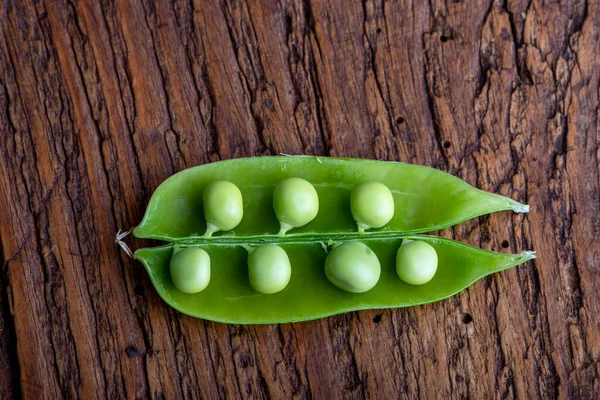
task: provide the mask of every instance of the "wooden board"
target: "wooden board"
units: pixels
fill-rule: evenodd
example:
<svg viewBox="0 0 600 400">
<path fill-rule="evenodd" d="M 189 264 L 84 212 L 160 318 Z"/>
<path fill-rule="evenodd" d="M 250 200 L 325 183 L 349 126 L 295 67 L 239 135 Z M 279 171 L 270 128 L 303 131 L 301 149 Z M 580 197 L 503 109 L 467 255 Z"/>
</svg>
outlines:
<svg viewBox="0 0 600 400">
<path fill-rule="evenodd" d="M 25 1 L 7 0 L 0 9 L 0 224 L 2 269 L 0 279 L 0 399 L 21 395 L 27 398 L 240 398 L 600 398 L 600 106 L 600 5 L 598 1 L 436 1 L 214 1 Z M 485 279 L 459 295 L 436 304 L 397 310 L 356 312 L 306 323 L 260 326 L 222 325 L 186 317 L 165 306 L 154 290 L 141 264 L 130 259 L 113 243 L 116 231 L 137 225 L 153 191 L 161 181 L 184 168 L 221 159 L 278 153 L 347 156 L 403 161 L 435 167 L 451 173 L 480 188 L 506 195 L 532 206 L 527 216 L 504 212 L 466 222 L 439 234 L 487 249 L 508 252 L 535 249 L 538 259 Z M 126 242 L 133 248 L 158 244 L 129 237 Z"/>
</svg>

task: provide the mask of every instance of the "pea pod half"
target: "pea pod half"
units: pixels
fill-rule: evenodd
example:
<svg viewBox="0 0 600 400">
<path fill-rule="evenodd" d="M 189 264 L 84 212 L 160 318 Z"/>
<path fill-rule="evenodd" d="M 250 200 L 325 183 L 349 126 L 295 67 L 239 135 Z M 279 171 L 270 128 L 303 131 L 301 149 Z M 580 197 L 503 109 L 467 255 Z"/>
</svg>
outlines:
<svg viewBox="0 0 600 400">
<path fill-rule="evenodd" d="M 169 274 L 169 265 L 174 245 L 141 249 L 135 252 L 135 257 L 143 263 L 157 291 L 164 301 L 181 312 L 192 316 L 220 322 L 244 324 L 257 323 L 280 323 L 315 319 L 353 310 L 405 307 L 437 301 L 457 293 L 484 276 L 512 267 L 535 257 L 535 253 L 526 251 L 519 254 L 508 254 L 486 251 L 444 238 L 429 236 L 405 236 L 401 237 L 360 238 L 375 252 L 381 263 L 381 277 L 375 287 L 368 292 L 357 294 L 346 292 L 331 284 L 325 276 L 324 267 L 327 254 L 322 243 L 291 241 L 280 243 L 290 257 L 293 274 L 286 289 L 274 294 L 261 294 L 252 289 L 248 279 L 247 252 L 242 246 L 231 244 L 204 244 L 198 245 L 210 254 L 212 266 L 211 282 L 205 290 L 196 294 L 185 294 L 175 289 Z M 396 253 L 403 239 L 423 240 L 435 247 L 439 260 L 437 273 L 431 281 L 424 285 L 414 286 L 401 282 L 396 273 Z"/>
<path fill-rule="evenodd" d="M 276 185 L 284 179 L 294 177 L 305 179 L 316 188 L 319 199 L 319 210 L 317 216 L 307 224 L 291 231 L 287 235 L 293 237 L 308 237 L 325 239 L 335 234 L 354 233 L 359 230 L 349 207 L 351 190 L 357 185 L 366 182 L 381 182 L 389 188 L 393 195 L 395 215 L 384 227 L 370 231 L 366 235 L 380 231 L 405 234 L 435 231 L 484 214 L 504 210 L 527 212 L 528 206 L 506 197 L 476 189 L 460 179 L 437 169 L 397 162 L 306 156 L 275 156 L 246 158 L 222 161 L 191 168 L 178 173 L 165 180 L 154 192 L 142 221 L 133 231 L 136 237 L 157 239 L 173 242 L 197 242 L 207 229 L 202 203 L 203 187 L 215 181 L 230 181 L 240 189 L 244 200 L 244 218 L 232 231 L 216 233 L 214 238 L 229 236 L 262 239 L 266 237 L 276 237 L 281 227 L 273 208 L 273 192 Z"/>
</svg>

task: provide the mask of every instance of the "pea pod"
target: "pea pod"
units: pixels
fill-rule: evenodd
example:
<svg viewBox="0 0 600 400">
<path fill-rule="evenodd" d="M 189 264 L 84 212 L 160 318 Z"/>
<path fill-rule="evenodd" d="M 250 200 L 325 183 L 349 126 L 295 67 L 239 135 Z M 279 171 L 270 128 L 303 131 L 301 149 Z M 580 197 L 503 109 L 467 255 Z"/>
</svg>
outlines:
<svg viewBox="0 0 600 400">
<path fill-rule="evenodd" d="M 301 156 L 282 156 L 229 160 L 188 169 L 172 176 L 157 188 L 150 201 L 142 222 L 132 231 L 136 237 L 166 240 L 171 243 L 165 246 L 137 250 L 135 255 L 145 266 L 158 293 L 171 306 L 184 313 L 197 317 L 228 323 L 278 323 L 313 319 L 359 309 L 401 307 L 432 302 L 451 296 L 484 276 L 519 264 L 535 257 L 532 251 L 514 255 L 490 252 L 441 238 L 414 234 L 443 228 L 477 216 L 500 210 L 528 212 L 528 206 L 508 198 L 476 189 L 456 177 L 435 169 L 402 163 L 367 160 Z M 405 239 L 425 241 L 437 251 L 438 264 L 432 280 L 411 281 L 410 276 L 419 274 L 412 270 L 425 263 L 405 263 L 406 271 L 396 269 L 398 249 Z M 174 250 L 184 247 L 201 248 L 211 260 L 193 266 L 197 272 L 210 265 L 210 284 L 193 286 L 198 293 L 185 293 L 189 282 L 179 282 L 184 291 L 177 290 L 173 281 L 191 274 L 177 263 L 169 269 Z M 213 181 L 227 186 L 236 194 L 235 223 L 222 225 L 221 206 L 225 200 L 214 201 L 207 206 L 203 205 L 203 194 Z M 352 269 L 331 260 L 328 277 L 325 271 L 327 253 L 332 243 L 359 241 L 368 246 L 352 246 L 353 251 L 366 251 L 369 255 Z M 269 243 L 281 246 L 279 260 L 266 259 L 267 265 L 252 258 L 250 264 L 253 275 L 249 276 L 248 249 Z M 278 270 L 281 279 L 265 276 L 266 271 L 283 266 L 289 271 L 291 263 L 291 277 Z M 372 282 L 345 282 L 352 274 L 371 274 Z M 309 210 L 302 210 L 308 200 L 298 202 L 299 190 L 305 194 L 312 192 Z M 283 181 L 294 184 L 274 199 L 275 188 Z M 298 203 L 290 211 L 287 197 Z M 206 218 L 216 216 L 214 222 L 207 228 Z M 370 187 L 379 187 L 377 194 L 371 193 Z M 409 284 L 398 278 L 408 273 L 404 278 Z"/>
<path fill-rule="evenodd" d="M 158 239 L 170 242 L 197 243 L 207 229 L 202 203 L 203 187 L 215 181 L 228 181 L 240 188 L 244 204 L 243 219 L 232 231 L 215 233 L 213 240 L 225 240 L 229 237 L 260 240 L 271 237 L 275 238 L 280 230 L 280 224 L 273 209 L 273 191 L 277 184 L 287 178 L 295 177 L 304 179 L 311 183 L 317 191 L 319 200 L 319 211 L 315 218 L 303 226 L 290 231 L 287 236 L 327 240 L 332 235 L 356 233 L 358 229 L 349 207 L 351 190 L 357 185 L 366 182 L 380 182 L 389 188 L 393 195 L 395 212 L 393 217 L 384 227 L 367 231 L 367 235 L 382 232 L 393 234 L 403 234 L 429 232 L 451 226 L 474 217 L 501 210 L 512 210 L 516 212 L 527 212 L 529 207 L 509 198 L 476 189 L 458 178 L 436 169 L 403 163 L 371 160 L 305 156 L 274 156 L 227 160 L 191 168 L 176 174 L 164 181 L 154 192 L 142 221 L 133 231 L 136 237 Z"/>
<path fill-rule="evenodd" d="M 327 254 L 324 249 L 325 243 L 288 240 L 280 243 L 291 259 L 292 275 L 286 289 L 274 294 L 261 294 L 253 290 L 248 280 L 247 261 L 248 253 L 241 245 L 223 243 L 205 243 L 197 245 L 210 254 L 212 267 L 211 282 L 205 290 L 196 294 L 185 294 L 175 289 L 169 274 L 169 264 L 175 244 L 137 250 L 134 256 L 143 263 L 158 293 L 169 305 L 183 313 L 196 317 L 227 323 L 249 324 L 266 323 L 280 323 L 315 319 L 353 310 L 403 307 L 433 302 L 446 298 L 462 290 L 482 277 L 517 265 L 535 257 L 535 253 L 526 251 L 519 254 L 503 254 L 480 249 L 444 238 L 429 236 L 395 236 L 391 237 L 363 237 L 359 240 L 366 244 L 375 252 L 381 263 L 381 277 L 375 287 L 368 292 L 357 294 L 344 291 L 331 284 L 325 276 L 324 267 Z M 427 284 L 419 286 L 409 285 L 400 280 L 396 273 L 396 252 L 404 239 L 427 241 L 436 250 L 439 260 L 437 273 Z"/>
</svg>

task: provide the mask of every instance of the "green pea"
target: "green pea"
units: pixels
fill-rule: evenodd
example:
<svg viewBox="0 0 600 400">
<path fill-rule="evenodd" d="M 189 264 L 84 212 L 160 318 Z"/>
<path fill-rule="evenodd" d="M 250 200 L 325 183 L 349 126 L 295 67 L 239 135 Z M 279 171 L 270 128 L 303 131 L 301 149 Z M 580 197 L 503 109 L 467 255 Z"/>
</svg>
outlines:
<svg viewBox="0 0 600 400">
<path fill-rule="evenodd" d="M 249 280 L 252 287 L 258 292 L 265 294 L 271 294 L 276 293 L 284 289 L 290 281 L 291 275 L 291 265 L 287 254 L 284 249 L 276 245 L 268 244 L 257 248 L 250 253 L 248 258 Z"/>
<path fill-rule="evenodd" d="M 363 293 L 373 288 L 378 282 L 381 272 L 381 268 L 379 260 L 374 252 L 365 244 L 358 242 L 346 242 L 334 248 L 327 257 L 325 267 L 325 273 L 330 282 L 339 288 L 346 291 L 354 293 Z"/>
<path fill-rule="evenodd" d="M 283 236 L 288 230 L 306 225 L 316 217 L 319 209 L 319 200 L 317 192 L 311 183 L 301 178 L 289 178 L 282 181 L 276 186 L 273 196 L 273 206 L 281 227 L 279 234 Z"/>
<path fill-rule="evenodd" d="M 207 229 L 204 237 L 210 237 L 214 232 L 221 231 L 227 231 L 233 229 L 241 222 L 243 215 L 243 202 L 242 195 L 238 187 L 232 183 L 227 181 L 216 181 L 209 184 L 204 188 L 203 195 L 203 200 L 205 215 L 207 223 Z"/>
<path fill-rule="evenodd" d="M 211 274 L 210 269 L 210 258 L 207 252 L 199 248 L 185 248 L 183 249 L 175 249 L 172 256 L 170 264 L 170 272 L 172 281 L 175 287 L 181 292 L 190 294 L 199 292 L 205 289 L 209 283 Z"/>
<path fill-rule="evenodd" d="M 394 214 L 394 200 L 391 191 L 383 184 L 376 182 L 369 182 L 356 185 L 352 192 L 350 200 L 351 208 L 351 212 L 358 225 L 359 231 L 362 232 L 366 229 L 382 227 L 390 221 Z"/>
<path fill-rule="evenodd" d="M 415 285 L 421 285 L 430 281 L 437 271 L 438 259 L 436 250 L 428 243 L 421 241 L 404 240 L 397 252 L 396 265 L 396 270 L 398 275 L 401 280 L 408 284 Z"/>
</svg>

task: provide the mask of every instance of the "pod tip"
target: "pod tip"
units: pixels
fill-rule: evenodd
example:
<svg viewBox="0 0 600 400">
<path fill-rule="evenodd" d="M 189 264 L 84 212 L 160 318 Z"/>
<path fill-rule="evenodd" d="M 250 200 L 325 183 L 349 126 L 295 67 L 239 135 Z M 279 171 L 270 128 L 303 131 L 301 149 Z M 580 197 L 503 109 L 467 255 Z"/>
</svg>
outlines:
<svg viewBox="0 0 600 400">
<path fill-rule="evenodd" d="M 518 202 L 514 202 L 511 207 L 514 212 L 521 213 L 528 213 L 530 210 L 530 206 L 526 204 L 523 204 Z"/>
<path fill-rule="evenodd" d="M 524 259 L 529 260 L 535 259 L 536 257 L 537 256 L 535 251 L 527 250 L 523 251 L 520 254 Z"/>
</svg>

